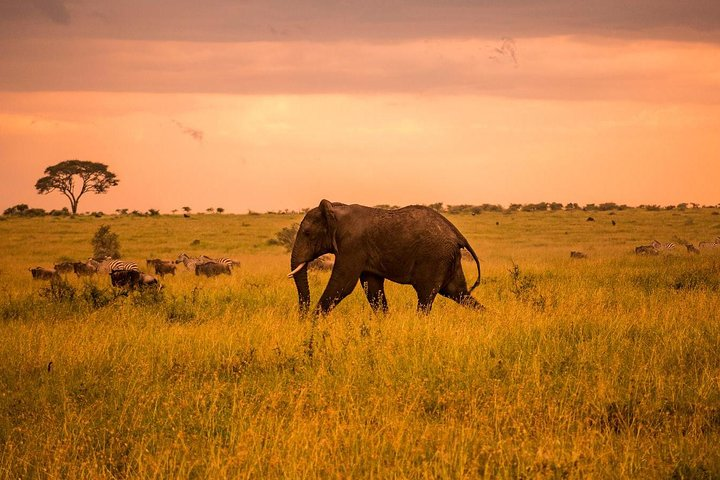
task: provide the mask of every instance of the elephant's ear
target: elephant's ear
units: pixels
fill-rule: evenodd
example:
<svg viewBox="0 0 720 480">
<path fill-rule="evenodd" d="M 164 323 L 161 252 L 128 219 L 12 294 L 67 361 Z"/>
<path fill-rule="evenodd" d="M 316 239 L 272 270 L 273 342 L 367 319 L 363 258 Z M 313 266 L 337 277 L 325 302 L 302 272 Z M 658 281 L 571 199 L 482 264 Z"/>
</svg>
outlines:
<svg viewBox="0 0 720 480">
<path fill-rule="evenodd" d="M 320 203 L 319 207 L 327 223 L 328 227 L 328 232 L 332 240 L 332 245 L 336 253 L 338 249 L 336 240 L 337 224 L 337 220 L 334 207 L 330 201 L 323 199 Z"/>
</svg>

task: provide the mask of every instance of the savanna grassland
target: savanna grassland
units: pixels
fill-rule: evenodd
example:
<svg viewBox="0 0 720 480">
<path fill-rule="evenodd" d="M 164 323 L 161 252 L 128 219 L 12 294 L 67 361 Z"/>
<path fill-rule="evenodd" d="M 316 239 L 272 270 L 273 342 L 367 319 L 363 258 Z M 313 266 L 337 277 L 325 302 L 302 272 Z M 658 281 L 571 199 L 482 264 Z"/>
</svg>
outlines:
<svg viewBox="0 0 720 480">
<path fill-rule="evenodd" d="M 286 278 L 290 258 L 283 248 L 266 244 L 277 231 L 301 219 L 294 215 L 214 215 L 138 217 L 6 219 L 0 227 L 0 478 L 480 478 L 720 478 L 720 250 L 690 256 L 682 246 L 656 257 L 635 256 L 633 247 L 657 239 L 662 242 L 711 240 L 720 234 L 720 217 L 707 208 L 698 210 L 593 212 L 596 222 L 586 222 L 587 212 L 486 213 L 448 216 L 469 239 L 482 261 L 483 281 L 473 295 L 488 308 L 484 313 L 467 310 L 439 296 L 429 316 L 416 315 L 414 291 L 408 286 L 388 285 L 389 315 L 374 315 L 359 288 L 329 315 L 316 321 L 298 318 L 295 284 Z M 176 258 L 179 253 L 227 255 L 243 262 L 231 277 L 199 278 L 180 267 L 175 277 L 165 277 L 163 294 L 148 292 L 117 296 L 105 275 L 89 281 L 68 277 L 70 288 L 50 290 L 48 282 L 33 281 L 27 268 L 90 256 L 92 234 L 104 223 L 119 235 L 123 257 L 142 264 L 147 257 Z M 322 272 L 309 275 L 314 302 L 330 274 Z M 463 264 L 470 283 L 476 278 L 472 262 Z M 588 259 L 570 260 L 570 250 L 585 251 Z"/>
</svg>

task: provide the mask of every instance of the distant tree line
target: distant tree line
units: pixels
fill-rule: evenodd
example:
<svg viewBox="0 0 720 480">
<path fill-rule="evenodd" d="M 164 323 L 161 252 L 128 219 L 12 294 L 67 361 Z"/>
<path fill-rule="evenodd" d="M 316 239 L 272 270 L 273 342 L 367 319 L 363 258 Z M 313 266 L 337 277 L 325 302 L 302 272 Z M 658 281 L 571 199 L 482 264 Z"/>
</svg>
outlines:
<svg viewBox="0 0 720 480">
<path fill-rule="evenodd" d="M 618 204 L 614 202 L 607 202 L 598 204 L 590 203 L 583 206 L 577 203 L 572 202 L 564 204 L 558 202 L 518 203 L 512 203 L 505 207 L 499 204 L 493 204 L 485 203 L 478 205 L 467 204 L 447 205 L 440 202 L 424 205 L 439 212 L 454 214 L 478 214 L 484 212 L 507 212 L 566 211 L 578 210 L 585 211 L 618 211 L 635 208 L 649 211 L 670 210 L 680 210 L 706 208 L 720 208 L 720 204 L 710 205 L 701 205 L 697 203 L 681 203 L 677 205 L 662 206 L 653 204 L 642 204 L 636 207 L 629 206 L 625 204 Z M 374 208 L 389 209 L 397 209 L 401 207 L 395 205 L 379 204 Z"/>
<path fill-rule="evenodd" d="M 611 202 L 607 202 L 598 204 L 590 203 L 583 206 L 577 203 L 542 202 L 521 204 L 517 203 L 512 203 L 506 207 L 499 204 L 484 203 L 479 205 L 466 204 L 450 205 L 445 205 L 441 202 L 424 205 L 439 212 L 453 214 L 470 214 L 474 215 L 486 212 L 503 212 L 501 213 L 552 211 L 619 211 L 629 209 L 640 209 L 648 211 L 675 210 L 683 211 L 689 209 L 712 208 L 720 208 L 720 204 L 710 205 L 703 205 L 696 203 L 684 203 L 662 206 L 655 204 L 642 204 L 636 207 Z M 67 207 L 58 210 L 47 211 L 41 208 L 32 208 L 25 204 L 18 204 L 4 210 L 3 215 L 9 217 L 69 216 L 73 215 Z M 115 210 L 116 215 L 127 215 L 143 217 L 160 216 L 160 211 L 152 208 L 144 212 L 124 208 Z M 306 213 L 309 209 L 305 208 L 298 211 L 288 209 L 266 212 L 267 214 L 286 215 L 297 215 Z M 373 207 L 384 209 L 397 209 L 402 207 L 396 205 L 380 204 Z M 207 213 L 222 213 L 226 210 L 221 207 L 205 209 Z M 96 212 L 85 212 L 84 215 L 101 217 L 106 214 L 100 210 Z M 188 215 L 192 208 L 183 206 L 183 211 Z M 249 210 L 248 215 L 258 215 L 261 213 Z M 172 213 L 178 213 L 174 209 Z"/>
<path fill-rule="evenodd" d="M 45 209 L 39 208 L 32 208 L 25 204 L 18 204 L 4 210 L 3 215 L 7 216 L 26 217 L 34 217 L 50 215 L 51 216 L 70 216 L 70 212 L 67 207 L 57 210 L 46 211 Z"/>
<path fill-rule="evenodd" d="M 48 211 L 42 208 L 32 208 L 25 204 L 17 204 L 4 210 L 3 215 L 15 217 L 30 217 L 53 216 L 72 216 L 72 212 L 66 207 L 55 211 L 55 209 Z M 125 208 L 120 208 L 115 210 L 115 214 L 121 216 L 128 216 L 151 217 L 161 215 L 160 210 L 151 208 L 146 211 L 132 210 Z M 77 215 L 100 217 L 107 215 L 101 211 L 89 211 Z M 226 210 L 220 206 L 216 208 L 208 208 L 206 211 L 210 213 L 222 213 Z M 174 209 L 173 213 L 177 212 Z"/>
</svg>

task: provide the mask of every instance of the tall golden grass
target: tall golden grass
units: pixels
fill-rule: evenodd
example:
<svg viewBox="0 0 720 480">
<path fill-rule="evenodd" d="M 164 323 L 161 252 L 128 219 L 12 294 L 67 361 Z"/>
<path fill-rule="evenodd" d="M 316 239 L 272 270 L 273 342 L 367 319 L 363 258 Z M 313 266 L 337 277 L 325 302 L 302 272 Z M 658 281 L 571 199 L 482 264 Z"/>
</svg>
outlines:
<svg viewBox="0 0 720 480">
<path fill-rule="evenodd" d="M 389 285 L 390 314 L 373 315 L 359 288 L 325 319 L 299 319 L 294 284 L 285 278 L 290 262 L 282 248 L 266 244 L 275 232 L 301 218 L 282 215 L 196 215 L 189 219 L 178 217 L 45 218 L 0 220 L 0 477 L 5 478 L 490 478 L 719 478 L 720 466 L 720 252 L 689 256 L 682 247 L 654 258 L 633 255 L 634 246 L 657 240 L 710 240 L 720 234 L 720 218 L 704 209 L 667 212 L 626 211 L 594 214 L 596 222 L 586 222 L 585 212 L 546 212 L 449 216 L 479 252 L 484 280 L 474 294 L 488 309 L 478 314 L 439 297 L 430 316 L 416 315 L 414 291 L 408 286 Z M 51 265 L 64 257 L 83 260 L 91 254 L 90 238 L 103 222 L 119 235 L 124 256 L 143 265 L 146 257 L 174 258 L 180 253 L 232 256 L 243 263 L 230 277 L 200 278 L 180 268 L 176 277 L 165 277 L 162 296 L 149 292 L 117 296 L 104 276 L 89 282 L 68 277 L 69 290 L 50 290 L 48 283 L 32 281 L 28 267 Z M 319 296 L 329 274 L 311 273 L 312 298 Z M 571 249 L 588 253 L 588 259 L 570 260 Z M 469 281 L 475 279 L 471 262 L 465 268 Z"/>
</svg>

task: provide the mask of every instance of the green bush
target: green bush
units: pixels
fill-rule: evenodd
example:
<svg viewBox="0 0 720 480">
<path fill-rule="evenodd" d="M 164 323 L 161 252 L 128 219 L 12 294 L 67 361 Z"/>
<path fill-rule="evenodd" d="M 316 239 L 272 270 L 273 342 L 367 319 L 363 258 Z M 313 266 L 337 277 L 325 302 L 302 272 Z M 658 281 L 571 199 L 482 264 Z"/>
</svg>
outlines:
<svg viewBox="0 0 720 480">
<path fill-rule="evenodd" d="M 116 259 L 121 257 L 119 240 L 117 234 L 110 231 L 110 225 L 102 225 L 97 231 L 92 239 L 93 253 L 93 258 L 103 258 L 107 256 Z"/>
<path fill-rule="evenodd" d="M 295 223 L 288 227 L 285 227 L 275 234 L 275 238 L 268 240 L 268 245 L 277 245 L 285 247 L 286 251 L 289 252 L 292 250 L 294 243 L 299 227 L 299 225 Z"/>
</svg>

